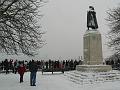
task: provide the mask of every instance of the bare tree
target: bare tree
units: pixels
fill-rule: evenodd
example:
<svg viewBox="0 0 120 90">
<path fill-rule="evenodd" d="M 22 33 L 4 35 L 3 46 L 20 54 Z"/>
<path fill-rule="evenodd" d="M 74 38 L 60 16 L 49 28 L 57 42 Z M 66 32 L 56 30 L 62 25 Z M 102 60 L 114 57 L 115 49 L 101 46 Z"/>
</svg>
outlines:
<svg viewBox="0 0 120 90">
<path fill-rule="evenodd" d="M 120 7 L 118 6 L 117 8 L 111 9 L 108 11 L 107 12 L 108 16 L 106 20 L 108 21 L 110 29 L 110 32 L 108 34 L 109 39 L 108 46 L 112 48 L 114 50 L 114 54 L 116 55 L 120 55 Z"/>
<path fill-rule="evenodd" d="M 42 0 L 0 0 L 0 50 L 6 52 L 8 54 L 15 54 L 22 53 L 26 55 L 34 55 L 37 49 L 41 48 L 43 46 L 44 42 L 42 39 L 43 34 L 44 34 L 41 29 L 41 27 L 38 23 L 38 21 L 42 15 L 39 15 L 39 10 L 38 10 L 42 5 Z"/>
</svg>

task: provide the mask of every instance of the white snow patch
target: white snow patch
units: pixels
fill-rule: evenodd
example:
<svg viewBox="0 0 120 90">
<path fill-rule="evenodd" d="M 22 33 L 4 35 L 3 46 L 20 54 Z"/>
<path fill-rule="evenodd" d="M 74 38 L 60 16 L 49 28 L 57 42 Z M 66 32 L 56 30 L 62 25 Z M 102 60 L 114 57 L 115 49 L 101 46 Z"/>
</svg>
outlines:
<svg viewBox="0 0 120 90">
<path fill-rule="evenodd" d="M 103 73 L 95 73 L 97 74 L 91 73 L 84 73 L 73 71 L 69 71 L 62 74 L 61 72 L 57 72 L 52 75 L 51 72 L 47 73 L 46 71 L 43 76 L 41 72 L 38 72 L 37 75 L 37 79 L 36 86 L 30 86 L 30 80 L 29 82 L 30 74 L 29 72 L 25 73 L 24 77 L 24 81 L 23 83 L 19 83 L 19 75 L 17 74 L 11 74 L 13 73 L 7 74 L 1 73 L 0 76 L 0 90 L 120 90 L 120 84 L 119 86 L 120 82 L 119 79 L 110 80 L 106 81 L 108 80 L 99 80 L 101 77 L 108 76 L 108 77 L 113 75 L 114 76 L 115 76 L 119 78 L 119 76 L 120 72 L 118 71 L 109 72 L 109 74 Z M 99 81 L 94 81 L 97 79 L 95 78 L 99 78 L 97 80 Z M 79 83 L 76 84 L 77 81 L 78 82 L 79 80 Z M 83 81 L 83 84 L 80 83 Z M 86 83 L 88 84 L 84 84 L 84 82 Z M 70 77 L 71 75 L 71 78 L 70 79 L 69 75 Z M 74 79 L 75 83 L 73 81 Z M 72 78 L 71 80 L 72 77 L 73 79 Z"/>
</svg>

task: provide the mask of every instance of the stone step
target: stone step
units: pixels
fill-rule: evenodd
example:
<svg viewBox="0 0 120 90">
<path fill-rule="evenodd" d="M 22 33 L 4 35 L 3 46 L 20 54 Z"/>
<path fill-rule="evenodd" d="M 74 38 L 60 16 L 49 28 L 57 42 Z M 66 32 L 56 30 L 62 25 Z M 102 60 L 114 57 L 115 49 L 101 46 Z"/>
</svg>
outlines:
<svg viewBox="0 0 120 90">
<path fill-rule="evenodd" d="M 70 81 L 80 84 L 90 84 L 103 82 L 107 82 L 120 80 L 120 72 L 109 72 L 95 73 L 84 73 L 76 71 L 72 71 L 70 72 L 65 72 L 64 76 L 66 76 Z"/>
</svg>

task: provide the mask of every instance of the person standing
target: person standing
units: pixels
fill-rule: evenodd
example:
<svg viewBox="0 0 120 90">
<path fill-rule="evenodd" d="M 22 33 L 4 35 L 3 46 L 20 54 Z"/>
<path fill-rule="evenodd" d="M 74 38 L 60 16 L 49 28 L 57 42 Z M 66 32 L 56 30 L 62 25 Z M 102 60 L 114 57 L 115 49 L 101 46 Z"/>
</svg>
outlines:
<svg viewBox="0 0 120 90">
<path fill-rule="evenodd" d="M 9 64 L 8 59 L 5 59 L 4 64 L 4 68 L 7 75 L 9 72 Z"/>
<path fill-rule="evenodd" d="M 36 81 L 36 76 L 38 69 L 37 63 L 33 60 L 29 63 L 30 78 L 30 85 L 32 86 L 36 86 L 36 83 L 35 85 Z"/>
<path fill-rule="evenodd" d="M 19 62 L 16 60 L 14 63 L 14 73 L 16 74 L 18 70 Z"/>
<path fill-rule="evenodd" d="M 20 83 L 24 82 L 23 81 L 23 77 L 26 70 L 26 69 L 23 63 L 22 62 L 18 68 L 18 72 L 20 76 Z"/>
</svg>

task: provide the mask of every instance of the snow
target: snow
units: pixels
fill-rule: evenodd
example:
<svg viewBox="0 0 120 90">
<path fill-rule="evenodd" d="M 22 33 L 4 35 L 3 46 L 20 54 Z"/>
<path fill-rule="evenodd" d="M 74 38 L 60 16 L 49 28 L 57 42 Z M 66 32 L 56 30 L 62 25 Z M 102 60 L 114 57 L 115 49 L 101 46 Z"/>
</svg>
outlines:
<svg viewBox="0 0 120 90">
<path fill-rule="evenodd" d="M 43 76 L 41 72 L 38 72 L 37 75 L 37 79 L 36 86 L 30 86 L 30 80 L 29 82 L 30 74 L 31 73 L 27 72 L 25 73 L 24 77 L 24 81 L 23 83 L 19 83 L 19 75 L 17 74 L 9 73 L 11 74 L 0 73 L 0 90 L 35 90 L 33 89 L 38 90 L 120 90 L 120 79 L 108 80 L 108 81 L 106 80 L 102 81 L 102 82 L 98 80 L 97 82 L 89 83 L 90 81 L 90 77 L 92 81 L 93 77 L 94 76 L 98 77 L 103 76 L 108 76 L 115 75 L 113 76 L 118 75 L 120 78 L 120 71 L 115 71 L 107 73 L 85 73 L 73 71 L 67 71 L 63 74 L 60 72 L 55 72 L 52 76 L 51 72 L 47 73 L 49 72 L 44 72 Z M 87 80 L 88 83 L 86 84 L 76 83 L 74 79 L 75 79 L 79 81 L 80 79 L 79 77 L 79 80 L 77 76 L 81 76 L 82 74 L 84 78 L 86 76 L 88 77 L 85 80 Z M 70 77 L 70 75 L 74 77 L 76 78 L 73 79 L 68 77 Z M 82 80 L 84 81 L 84 79 Z"/>
</svg>

